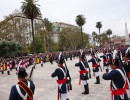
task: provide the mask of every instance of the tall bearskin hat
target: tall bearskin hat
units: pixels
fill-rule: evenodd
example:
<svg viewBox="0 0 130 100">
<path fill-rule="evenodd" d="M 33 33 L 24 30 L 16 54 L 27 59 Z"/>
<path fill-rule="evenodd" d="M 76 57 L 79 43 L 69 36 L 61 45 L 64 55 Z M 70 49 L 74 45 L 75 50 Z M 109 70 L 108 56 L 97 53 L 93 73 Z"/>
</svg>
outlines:
<svg viewBox="0 0 130 100">
<path fill-rule="evenodd" d="M 114 65 L 119 66 L 120 60 L 118 57 L 117 53 L 119 52 L 116 50 L 114 50 L 113 55 L 113 59 L 111 58 L 109 63 L 112 65 Z"/>
<path fill-rule="evenodd" d="M 64 62 L 64 55 L 63 57 L 62 52 L 60 52 L 58 57 L 57 62 L 59 64 L 63 64 Z"/>
<path fill-rule="evenodd" d="M 85 60 L 85 54 L 83 54 L 79 56 L 79 58 Z"/>
<path fill-rule="evenodd" d="M 27 76 L 27 72 L 26 72 L 25 68 L 19 68 L 18 75 L 18 77 L 22 77 L 23 78 Z"/>
<path fill-rule="evenodd" d="M 80 53 L 79 58 L 81 59 L 85 59 L 85 55 L 82 49 L 80 49 Z"/>
</svg>

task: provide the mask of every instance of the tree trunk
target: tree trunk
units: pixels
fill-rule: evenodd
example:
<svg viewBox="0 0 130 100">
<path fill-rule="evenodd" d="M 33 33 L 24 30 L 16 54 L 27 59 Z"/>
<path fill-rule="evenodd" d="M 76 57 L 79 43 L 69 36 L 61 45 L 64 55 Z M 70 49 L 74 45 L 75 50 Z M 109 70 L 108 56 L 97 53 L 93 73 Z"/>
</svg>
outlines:
<svg viewBox="0 0 130 100">
<path fill-rule="evenodd" d="M 81 28 L 81 32 L 82 36 L 81 38 L 82 40 L 81 41 L 82 45 L 82 49 L 84 47 L 83 38 L 82 25 Z"/>
<path fill-rule="evenodd" d="M 33 19 L 31 19 L 32 31 L 33 43 L 33 52 L 36 53 L 36 48 L 35 39 L 34 30 Z"/>
<path fill-rule="evenodd" d="M 111 43 L 110 36 L 109 34 L 109 39 L 110 45 L 111 47 Z"/>
<path fill-rule="evenodd" d="M 46 52 L 46 32 L 44 32 L 44 49 Z"/>
<path fill-rule="evenodd" d="M 99 37 L 99 46 L 101 46 L 101 38 Z M 100 36 L 100 27 L 99 29 L 99 34 Z"/>
</svg>

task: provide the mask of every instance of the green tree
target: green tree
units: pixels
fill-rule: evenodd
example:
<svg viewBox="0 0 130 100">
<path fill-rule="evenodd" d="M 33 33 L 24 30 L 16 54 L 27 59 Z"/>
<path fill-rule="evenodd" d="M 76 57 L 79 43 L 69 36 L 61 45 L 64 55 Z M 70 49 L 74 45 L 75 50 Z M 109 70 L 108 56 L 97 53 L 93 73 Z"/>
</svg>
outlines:
<svg viewBox="0 0 130 100">
<path fill-rule="evenodd" d="M 84 15 L 77 15 L 75 21 L 77 25 L 81 28 L 82 40 L 81 39 L 82 43 L 83 44 L 83 36 L 82 27 L 86 22 L 86 17 L 85 19 Z M 83 47 L 83 45 L 81 46 Z"/>
<path fill-rule="evenodd" d="M 44 36 L 45 32 L 42 30 L 37 30 L 37 34 L 35 36 L 36 45 L 35 43 L 36 47 L 37 50 L 36 53 L 41 53 L 45 51 L 44 44 L 45 40 L 44 42 L 45 34 Z M 31 43 L 30 47 L 30 51 L 33 52 L 33 43 Z"/>
<path fill-rule="evenodd" d="M 100 31 L 102 27 L 102 23 L 101 22 L 97 22 L 96 24 L 96 28 L 99 29 L 99 35 L 100 35 Z M 99 44 L 101 45 L 100 41 L 101 41 L 100 37 L 99 38 Z"/>
<path fill-rule="evenodd" d="M 47 41 L 48 47 L 48 51 L 52 51 L 52 47 L 51 49 L 52 45 L 52 41 L 51 37 L 52 33 L 52 23 L 46 18 L 44 18 L 43 23 L 45 27 L 46 32 L 47 34 L 46 33 L 47 37 Z"/>
<path fill-rule="evenodd" d="M 96 24 L 96 28 L 100 29 L 99 30 L 99 35 L 100 33 L 100 31 L 102 27 L 102 23 L 101 22 L 97 22 Z"/>
<path fill-rule="evenodd" d="M 20 56 L 22 53 L 23 47 L 19 44 L 13 41 L 0 41 L 0 49 L 1 47 L 0 52 L 0 56 L 3 57 L 7 57 Z"/>
<path fill-rule="evenodd" d="M 112 35 L 112 31 L 113 30 L 109 29 L 106 31 L 106 33 L 109 37 L 109 42 L 111 47 L 110 35 L 111 36 Z"/>
<path fill-rule="evenodd" d="M 37 3 L 37 1 L 35 0 L 24 0 L 24 2 L 22 2 L 22 4 L 21 8 L 24 15 L 31 20 L 32 31 L 33 43 L 33 49 L 35 53 L 36 51 L 35 41 L 34 28 L 34 22 L 33 24 L 34 19 L 40 15 L 41 13 L 39 7 L 39 5 L 35 3 Z"/>
<path fill-rule="evenodd" d="M 89 46 L 89 36 L 90 35 L 83 33 L 83 38 L 84 36 L 83 41 L 84 44 L 82 44 L 81 39 L 81 35 L 79 31 L 75 31 L 74 29 L 70 28 L 64 28 L 59 34 L 59 42 L 58 40 L 59 47 L 61 47 L 60 51 L 61 50 L 71 50 L 78 49 L 82 48 L 82 45 L 84 45 L 84 47 Z"/>
</svg>

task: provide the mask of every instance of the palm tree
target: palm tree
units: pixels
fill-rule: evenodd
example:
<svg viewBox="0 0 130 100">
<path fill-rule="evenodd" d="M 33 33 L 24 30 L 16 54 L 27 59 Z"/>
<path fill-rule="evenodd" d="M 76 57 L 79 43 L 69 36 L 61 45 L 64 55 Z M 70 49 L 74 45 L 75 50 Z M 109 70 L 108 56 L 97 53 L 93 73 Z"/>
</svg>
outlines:
<svg viewBox="0 0 130 100">
<path fill-rule="evenodd" d="M 43 22 L 45 27 L 46 33 L 47 31 L 48 40 L 47 38 L 48 44 L 48 50 L 51 51 L 51 47 L 50 49 L 51 45 L 51 41 L 52 29 L 52 23 L 46 18 L 44 18 Z"/>
<path fill-rule="evenodd" d="M 27 18 L 31 20 L 32 31 L 33 43 L 33 47 L 35 54 L 36 52 L 35 40 L 34 31 L 34 22 L 33 24 L 34 19 L 40 15 L 41 14 L 40 9 L 38 4 L 36 4 L 38 0 L 24 0 L 24 2 L 22 2 L 22 4 L 21 8 L 23 13 Z"/>
<path fill-rule="evenodd" d="M 111 46 L 110 35 L 112 35 L 112 30 L 110 29 L 109 28 L 106 32 L 106 33 L 109 37 L 110 46 Z"/>
<path fill-rule="evenodd" d="M 76 23 L 81 29 L 82 39 L 81 37 L 82 41 L 82 48 L 84 44 L 83 43 L 83 36 L 82 27 L 86 22 L 86 17 L 85 19 L 84 15 L 77 15 L 76 18 L 75 23 L 76 21 Z"/>
<path fill-rule="evenodd" d="M 94 42 L 94 46 L 96 46 L 96 44 L 97 34 L 94 30 L 94 32 L 92 32 L 92 34 Z"/>
<path fill-rule="evenodd" d="M 100 31 L 102 27 L 102 23 L 101 22 L 97 22 L 96 24 L 96 28 L 100 29 L 99 30 L 99 35 L 100 35 Z M 101 40 L 100 41 L 100 36 L 99 38 L 99 44 Z"/>
<path fill-rule="evenodd" d="M 99 35 L 100 33 L 100 31 L 102 27 L 102 23 L 101 22 L 97 22 L 96 24 L 96 28 L 100 29 L 99 30 Z"/>
</svg>

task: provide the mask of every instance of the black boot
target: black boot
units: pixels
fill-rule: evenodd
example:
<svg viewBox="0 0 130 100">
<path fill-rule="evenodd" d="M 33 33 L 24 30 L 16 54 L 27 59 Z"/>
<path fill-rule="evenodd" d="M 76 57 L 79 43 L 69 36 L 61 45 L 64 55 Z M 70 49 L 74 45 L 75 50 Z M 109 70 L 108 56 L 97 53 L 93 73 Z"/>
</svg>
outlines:
<svg viewBox="0 0 130 100">
<path fill-rule="evenodd" d="M 100 84 L 100 80 L 99 76 L 97 77 L 96 78 L 96 83 L 94 84 Z"/>
<path fill-rule="evenodd" d="M 68 100 L 69 100 L 69 98 L 65 99 Z"/>
<path fill-rule="evenodd" d="M 7 74 L 10 75 L 10 71 L 7 71 Z"/>
<path fill-rule="evenodd" d="M 4 74 L 4 71 L 1 71 L 2 74 Z"/>
<path fill-rule="evenodd" d="M 89 94 L 89 88 L 88 84 L 83 86 L 85 87 L 83 88 L 86 90 L 81 94 Z"/>
<path fill-rule="evenodd" d="M 41 64 L 41 67 L 43 67 L 43 64 Z"/>
</svg>

